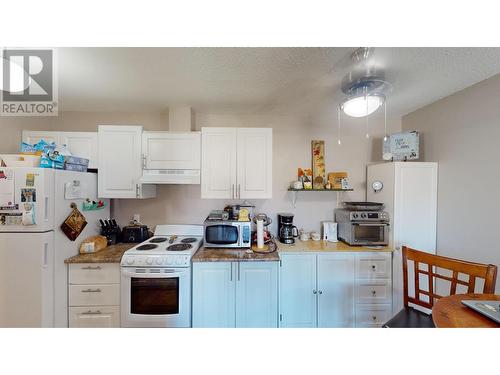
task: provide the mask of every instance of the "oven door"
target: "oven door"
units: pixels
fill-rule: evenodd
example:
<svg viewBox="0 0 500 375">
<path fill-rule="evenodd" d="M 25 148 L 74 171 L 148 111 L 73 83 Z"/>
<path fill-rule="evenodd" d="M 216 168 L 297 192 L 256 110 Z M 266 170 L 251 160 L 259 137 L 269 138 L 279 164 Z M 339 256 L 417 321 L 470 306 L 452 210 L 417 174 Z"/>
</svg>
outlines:
<svg viewBox="0 0 500 375">
<path fill-rule="evenodd" d="M 190 268 L 179 269 L 155 268 L 121 268 L 121 327 L 191 327 L 191 281 Z"/>
<path fill-rule="evenodd" d="M 368 222 L 358 222 L 351 225 L 352 234 L 351 238 L 354 240 L 354 244 L 365 245 L 388 245 L 388 234 L 389 224 L 377 222 L 378 223 Z"/>
<path fill-rule="evenodd" d="M 226 224 L 213 224 L 211 225 L 206 225 L 204 229 L 204 245 L 207 247 L 240 247 L 240 228 L 238 225 Z"/>
</svg>

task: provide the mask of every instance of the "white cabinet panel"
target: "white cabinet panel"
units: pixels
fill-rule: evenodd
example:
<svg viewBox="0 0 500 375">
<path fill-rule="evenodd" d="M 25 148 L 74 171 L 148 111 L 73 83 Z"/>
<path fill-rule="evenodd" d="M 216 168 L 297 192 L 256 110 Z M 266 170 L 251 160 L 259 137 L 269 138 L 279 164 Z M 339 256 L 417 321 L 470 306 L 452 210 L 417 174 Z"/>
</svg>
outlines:
<svg viewBox="0 0 500 375">
<path fill-rule="evenodd" d="M 149 169 L 156 170 L 161 169 L 165 170 L 172 169 L 188 169 L 199 170 L 201 161 L 201 132 L 144 132 L 142 136 L 142 151 L 144 158 L 144 169 Z"/>
<path fill-rule="evenodd" d="M 106 305 L 120 305 L 120 284 L 88 284 L 84 285 L 69 285 L 69 302 L 70 306 L 83 306 Z"/>
<path fill-rule="evenodd" d="M 237 194 L 239 199 L 268 199 L 272 198 L 272 128 L 239 128 L 237 131 Z"/>
<path fill-rule="evenodd" d="M 139 183 L 142 173 L 141 155 L 142 131 L 142 126 L 126 126 L 100 125 L 98 133 L 99 153 L 99 161 L 98 190 L 100 198 L 148 198 L 156 196 L 156 187 L 153 185 L 143 185 Z"/>
<path fill-rule="evenodd" d="M 236 186 L 236 128 L 202 128 L 202 164 L 201 187 L 201 198 L 230 199 L 235 198 Z"/>
<path fill-rule="evenodd" d="M 318 327 L 353 327 L 355 323 L 354 299 L 354 281 L 355 277 L 354 256 L 352 253 L 341 253 L 339 254 L 330 253 L 326 254 L 317 254 L 317 260 L 318 300 Z"/>
<path fill-rule="evenodd" d="M 281 327 L 316 327 L 317 323 L 316 286 L 316 254 L 285 254 L 283 253 L 279 255 L 281 259 L 280 276 L 280 301 Z"/>
<path fill-rule="evenodd" d="M 69 265 L 69 284 L 107 284 L 120 283 L 120 269 L 119 264 L 109 263 L 77 263 Z"/>
<path fill-rule="evenodd" d="M 241 328 L 276 328 L 278 325 L 278 262 L 241 262 L 233 264 L 238 268 L 236 282 L 236 327 Z"/>
<path fill-rule="evenodd" d="M 83 158 L 89 159 L 89 164 L 88 168 L 94 169 L 98 168 L 98 139 L 97 132 L 60 132 L 59 139 L 61 144 L 66 144 L 72 155 Z"/>
<path fill-rule="evenodd" d="M 120 313 L 119 306 L 94 306 L 90 307 L 69 307 L 69 328 L 116 328 L 120 327 Z"/>
<path fill-rule="evenodd" d="M 193 265 L 193 300 L 192 323 L 193 327 L 216 327 L 220 328 L 231 327 L 235 327 L 235 281 L 236 267 L 234 267 L 232 262 L 195 262 Z"/>
<path fill-rule="evenodd" d="M 380 327 L 389 320 L 392 316 L 391 309 L 391 305 L 389 304 L 372 305 L 368 304 L 358 304 L 356 308 L 356 327 L 365 328 L 373 328 Z"/>
<path fill-rule="evenodd" d="M 55 131 L 40 131 L 22 130 L 22 141 L 33 145 L 37 143 L 42 139 L 48 143 L 56 142 L 55 143 L 60 145 L 60 139 L 59 137 L 60 133 Z"/>
</svg>

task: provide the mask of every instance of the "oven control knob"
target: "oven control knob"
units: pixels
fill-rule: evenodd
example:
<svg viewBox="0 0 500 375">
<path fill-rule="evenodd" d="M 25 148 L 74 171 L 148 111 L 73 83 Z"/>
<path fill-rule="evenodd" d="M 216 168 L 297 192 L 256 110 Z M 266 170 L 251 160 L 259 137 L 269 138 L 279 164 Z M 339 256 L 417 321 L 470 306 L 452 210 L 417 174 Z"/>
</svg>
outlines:
<svg viewBox="0 0 500 375">
<path fill-rule="evenodd" d="M 150 265 L 153 263 L 153 259 L 151 258 L 147 258 L 146 261 L 147 264 Z"/>
<path fill-rule="evenodd" d="M 130 257 L 126 259 L 126 263 L 129 265 L 132 265 L 134 263 L 134 259 L 131 257 Z"/>
<path fill-rule="evenodd" d="M 163 259 L 161 258 L 157 258 L 156 260 L 156 264 L 159 265 L 161 265 L 163 263 Z"/>
<path fill-rule="evenodd" d="M 355 212 L 353 215 L 353 218 L 357 218 L 358 216 L 357 212 L 356 214 Z"/>
<path fill-rule="evenodd" d="M 362 218 L 366 218 L 366 214 L 364 213 L 362 213 L 361 216 Z"/>
</svg>

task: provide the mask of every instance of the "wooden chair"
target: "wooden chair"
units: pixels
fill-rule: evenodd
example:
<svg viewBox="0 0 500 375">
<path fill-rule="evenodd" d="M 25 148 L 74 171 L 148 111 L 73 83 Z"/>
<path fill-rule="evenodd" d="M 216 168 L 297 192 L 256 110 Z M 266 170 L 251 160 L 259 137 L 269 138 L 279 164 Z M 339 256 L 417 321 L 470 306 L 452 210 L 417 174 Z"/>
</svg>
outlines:
<svg viewBox="0 0 500 375">
<path fill-rule="evenodd" d="M 496 281 L 497 267 L 493 265 L 480 264 L 431 254 L 402 246 L 403 262 L 403 276 L 404 308 L 383 326 L 390 328 L 433 328 L 434 326 L 431 315 L 413 308 L 410 304 L 432 310 L 435 300 L 444 297 L 436 293 L 436 286 L 435 282 L 439 279 L 450 283 L 449 295 L 457 294 L 457 286 L 461 285 L 467 288 L 466 294 L 475 292 L 477 278 L 485 279 L 482 293 L 494 294 Z M 414 285 L 414 297 L 410 296 L 408 292 L 409 285 L 408 281 L 409 261 L 413 261 Z M 427 290 L 421 288 L 421 275 L 423 275 L 427 285 Z M 451 276 L 447 276 L 439 271 L 442 269 L 451 271 Z M 468 275 L 468 281 L 459 278 L 459 274 Z"/>
</svg>

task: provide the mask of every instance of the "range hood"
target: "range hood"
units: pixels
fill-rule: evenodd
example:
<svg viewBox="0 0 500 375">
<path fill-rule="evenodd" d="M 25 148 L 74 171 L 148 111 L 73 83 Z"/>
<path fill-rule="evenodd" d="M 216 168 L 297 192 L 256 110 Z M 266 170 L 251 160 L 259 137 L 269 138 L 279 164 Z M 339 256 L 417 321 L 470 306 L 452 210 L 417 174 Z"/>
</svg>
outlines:
<svg viewBox="0 0 500 375">
<path fill-rule="evenodd" d="M 169 129 L 176 129 L 176 131 L 155 131 L 151 132 L 147 131 L 142 133 L 142 150 L 143 154 L 142 167 L 143 172 L 140 182 L 146 184 L 200 184 L 201 180 L 200 176 L 201 158 L 201 132 L 190 131 L 191 125 L 191 110 L 188 106 L 180 111 L 172 111 L 169 115 L 170 122 Z"/>
</svg>

